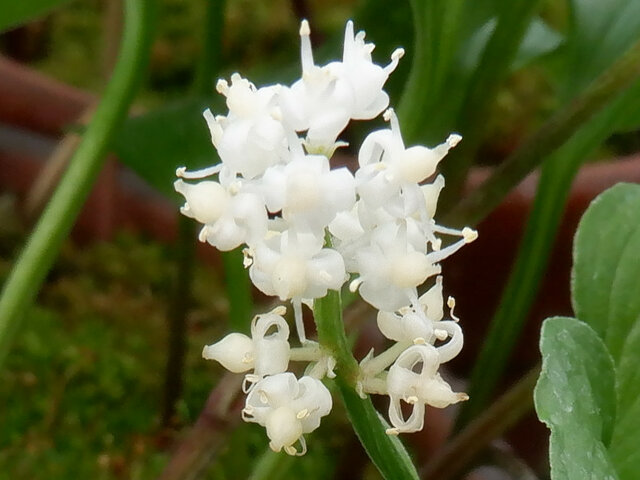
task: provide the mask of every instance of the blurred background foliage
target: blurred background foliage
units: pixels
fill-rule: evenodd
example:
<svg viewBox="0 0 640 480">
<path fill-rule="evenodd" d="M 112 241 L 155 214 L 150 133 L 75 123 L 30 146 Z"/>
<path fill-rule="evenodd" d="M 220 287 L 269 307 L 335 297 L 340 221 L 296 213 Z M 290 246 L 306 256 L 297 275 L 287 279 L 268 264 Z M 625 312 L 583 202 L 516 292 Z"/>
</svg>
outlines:
<svg viewBox="0 0 640 480">
<path fill-rule="evenodd" d="M 90 478 L 155 478 L 166 465 L 169 444 L 196 419 L 221 371 L 200 359 L 202 346 L 226 332 L 229 309 L 220 269 L 195 266 L 192 307 L 189 312 L 184 390 L 177 407 L 177 419 L 170 429 L 161 428 L 160 403 L 167 344 L 166 312 L 175 268 L 176 249 L 137 234 L 121 234 L 113 241 L 79 248 L 67 243 L 22 331 L 4 369 L 0 373 L 0 478 L 8 471 L 11 479 Z M 497 165 L 514 152 L 522 142 L 614 60 L 629 42 L 623 21 L 617 32 L 601 42 L 615 21 L 606 15 L 629 7 L 628 18 L 632 24 L 637 3 L 616 0 L 583 17 L 582 39 L 574 36 L 570 4 L 591 8 L 589 1 L 542 0 L 517 52 L 481 116 L 479 144 L 473 154 L 473 164 Z M 393 105 L 399 104 L 410 72 L 414 33 L 410 1 L 366 0 L 270 0 L 227 0 L 219 76 L 227 78 L 236 70 L 259 85 L 276 82 L 289 83 L 299 75 L 299 17 L 311 19 L 316 64 L 340 57 L 345 19 L 351 18 L 375 45 L 374 59 L 384 65 L 396 47 L 404 46 L 408 53 L 386 85 Z M 171 182 L 176 165 L 200 166 L 216 160 L 201 113 L 204 106 L 222 114 L 225 105 L 211 83 L 210 94 L 193 91 L 202 47 L 204 0 L 159 0 L 158 25 L 144 86 L 136 101 L 138 115 L 127 120 L 112 146 L 120 158 L 159 191 L 177 200 Z M 101 95 L 113 61 L 104 53 L 117 48 L 120 12 L 109 14 L 110 0 L 75 0 L 35 21 L 0 35 L 0 52 L 66 83 Z M 423 124 L 426 138 L 441 138 L 456 126 L 456 109 L 464 101 L 461 84 L 471 77 L 495 25 L 480 12 L 471 12 L 450 68 L 447 86 L 456 94 L 437 96 L 447 89 L 428 91 L 431 118 Z M 255 424 L 243 424 L 231 433 L 206 479 L 248 479 L 255 464 L 247 459 L 269 462 L 264 434 Z M 314 435 L 314 445 L 303 461 L 287 463 L 288 478 L 331 479 L 336 464 L 326 458 L 344 458 L 344 438 L 352 435 L 343 415 L 333 414 Z M 8 195 L 0 203 L 0 280 L 7 278 L 11 261 L 28 234 Z M 617 133 L 585 151 L 588 159 L 603 159 L 638 151 L 637 115 L 624 124 L 609 128 Z M 345 134 L 353 154 L 365 132 L 357 124 Z M 379 478 L 371 467 L 366 478 Z M 626 29 L 635 35 L 634 24 Z M 608 48 L 593 49 L 594 43 Z"/>
</svg>

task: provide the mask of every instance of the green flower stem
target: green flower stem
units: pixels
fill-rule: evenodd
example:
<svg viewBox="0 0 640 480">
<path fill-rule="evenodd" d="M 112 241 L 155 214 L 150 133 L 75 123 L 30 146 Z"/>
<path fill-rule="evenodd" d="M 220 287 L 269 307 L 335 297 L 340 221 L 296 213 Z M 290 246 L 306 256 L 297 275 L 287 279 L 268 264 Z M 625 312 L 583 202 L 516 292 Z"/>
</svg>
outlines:
<svg viewBox="0 0 640 480">
<path fill-rule="evenodd" d="M 124 11 L 125 21 L 121 51 L 110 82 L 92 120 L 68 168 L 5 283 L 0 300 L 0 367 L 8 352 L 11 344 L 27 311 L 31 305 L 73 224 L 100 171 L 111 140 L 128 111 L 148 59 L 152 29 L 152 8 L 155 2 L 151 0 L 127 0 Z"/>
<path fill-rule="evenodd" d="M 397 437 L 392 437 L 386 434 L 387 425 L 377 412 L 369 398 L 363 399 L 356 393 L 355 387 L 359 374 L 358 364 L 352 353 L 344 330 L 340 292 L 330 290 L 326 296 L 314 301 L 314 316 L 317 326 L 319 342 L 336 360 L 336 384 L 346 408 L 348 417 L 354 429 L 371 460 L 386 480 L 405 479 L 418 479 L 417 473 L 407 453 Z"/>
<path fill-rule="evenodd" d="M 562 145 L 589 119 L 617 96 L 619 92 L 629 87 L 640 75 L 640 41 L 635 44 L 606 71 L 597 78 L 586 91 L 577 97 L 567 106 L 551 117 L 536 133 L 511 155 L 495 170 L 491 177 L 476 190 L 447 212 L 443 219 L 444 224 L 458 226 L 470 224 L 475 225 L 497 206 L 509 191 L 519 183 L 550 154 Z"/>
<path fill-rule="evenodd" d="M 462 431 L 447 443 L 437 455 L 420 470 L 421 478 L 429 479 L 448 480 L 462 474 L 474 459 L 489 443 L 518 422 L 522 417 L 533 409 L 533 392 L 541 368 L 537 366 L 478 416 Z"/>
<path fill-rule="evenodd" d="M 574 178 L 579 168 L 593 150 L 615 131 L 617 123 L 629 116 L 636 115 L 640 90 L 640 79 L 634 86 L 618 96 L 610 105 L 592 119 L 560 149 L 544 162 L 535 200 L 516 261 L 502 296 L 501 302 L 491 323 L 488 334 L 471 376 L 469 391 L 470 400 L 463 407 L 457 423 L 461 426 L 468 422 L 483 410 L 493 392 L 525 323 L 529 310 L 538 293 L 540 282 L 546 270 L 555 237 L 564 211 L 564 207 Z"/>
<path fill-rule="evenodd" d="M 289 357 L 291 361 L 301 361 L 310 362 L 319 361 L 322 356 L 322 350 L 318 344 L 312 344 L 302 347 L 294 347 L 290 349 L 290 357 Z"/>
<path fill-rule="evenodd" d="M 468 83 L 465 97 L 454 128 L 463 135 L 463 140 L 457 148 L 453 150 L 441 167 L 447 183 L 447 188 L 443 190 L 440 201 L 443 209 L 457 202 L 467 177 L 468 172 L 485 133 L 484 127 L 488 108 L 494 100 L 500 86 L 507 74 L 525 33 L 541 0 L 512 0 L 501 5 L 496 27 L 485 48 L 479 63 Z"/>
</svg>

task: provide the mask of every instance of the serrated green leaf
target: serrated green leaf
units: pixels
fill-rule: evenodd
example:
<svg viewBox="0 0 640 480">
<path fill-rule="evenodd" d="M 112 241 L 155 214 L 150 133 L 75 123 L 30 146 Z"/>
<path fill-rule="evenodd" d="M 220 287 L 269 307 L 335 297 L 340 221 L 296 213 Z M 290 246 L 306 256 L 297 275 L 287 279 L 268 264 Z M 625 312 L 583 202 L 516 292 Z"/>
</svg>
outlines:
<svg viewBox="0 0 640 480">
<path fill-rule="evenodd" d="M 534 393 L 535 406 L 539 417 L 551 429 L 550 450 L 552 480 L 613 480 L 618 478 L 607 449 L 614 425 L 616 403 L 613 361 L 601 339 L 588 325 L 571 318 L 557 317 L 545 320 L 542 329 L 540 347 L 543 359 L 542 371 Z"/>
<path fill-rule="evenodd" d="M 202 114 L 205 109 L 211 107 L 214 112 L 222 108 L 222 100 L 216 97 L 208 98 L 199 97 L 164 106 L 156 110 L 127 120 L 116 138 L 113 149 L 121 161 L 132 169 L 153 187 L 172 198 L 177 198 L 173 189 L 176 167 L 185 166 L 191 169 L 212 165 L 219 161 L 215 150 L 211 143 L 210 134 Z M 211 106 L 214 101 L 217 105 L 215 108 Z"/>
<path fill-rule="evenodd" d="M 572 294 L 574 309 L 578 318 L 587 323 L 603 338 L 616 362 L 620 360 L 622 349 L 629 332 L 640 315 L 640 254 L 640 185 L 620 184 L 610 189 L 594 200 L 584 215 L 579 225 L 574 244 L 574 264 L 572 274 Z"/>
<path fill-rule="evenodd" d="M 8 0 L 0 2 L 0 32 L 13 28 L 36 18 L 41 15 L 45 14 L 57 7 L 69 2 L 71 0 Z"/>
</svg>

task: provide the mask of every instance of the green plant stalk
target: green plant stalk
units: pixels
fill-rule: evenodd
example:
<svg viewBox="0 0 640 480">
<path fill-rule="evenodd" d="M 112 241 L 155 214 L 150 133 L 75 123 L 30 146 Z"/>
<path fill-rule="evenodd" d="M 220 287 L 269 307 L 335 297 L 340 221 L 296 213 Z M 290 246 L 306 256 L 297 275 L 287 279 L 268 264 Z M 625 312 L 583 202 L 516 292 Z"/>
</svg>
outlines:
<svg viewBox="0 0 640 480">
<path fill-rule="evenodd" d="M 202 34 L 201 51 L 196 70 L 196 75 L 194 83 L 194 89 L 197 96 L 209 96 L 215 90 L 215 78 L 221 70 L 222 64 L 222 39 L 226 7 L 226 0 L 203 0 L 206 4 L 203 30 Z"/>
<path fill-rule="evenodd" d="M 483 184 L 454 207 L 449 209 L 444 216 L 442 221 L 449 226 L 474 225 L 478 223 L 499 204 L 509 191 L 519 183 L 550 154 L 561 146 L 586 122 L 619 94 L 640 77 L 640 41 L 638 41 L 608 69 L 593 82 L 584 93 L 578 96 L 567 106 L 554 115 L 532 136 L 502 163 Z"/>
<path fill-rule="evenodd" d="M 110 82 L 91 122 L 70 164 L 5 283 L 0 299 L 0 368 L 8 352 L 11 344 L 27 311 L 31 305 L 46 275 L 55 259 L 99 173 L 110 142 L 126 115 L 144 71 L 149 55 L 153 18 L 152 12 L 155 2 L 151 0 L 127 0 L 125 4 L 124 15 L 125 21 L 121 51 Z"/>
<path fill-rule="evenodd" d="M 227 0 L 204 0 L 206 4 L 201 55 L 196 73 L 195 88 L 197 95 L 210 96 L 215 89 L 215 77 L 220 73 L 222 62 L 222 38 L 224 27 L 224 14 Z M 229 303 L 229 322 L 232 329 L 237 332 L 248 333 L 251 316 L 253 312 L 253 302 L 248 274 L 243 265 L 243 257 L 241 251 L 221 252 L 225 281 L 224 283 Z"/>
<path fill-rule="evenodd" d="M 444 480 L 454 478 L 464 472 L 478 454 L 492 441 L 518 422 L 524 415 L 533 410 L 533 393 L 540 371 L 540 366 L 536 366 L 498 399 L 478 416 L 463 430 L 449 441 L 420 471 L 421 478 Z"/>
<path fill-rule="evenodd" d="M 314 316 L 317 327 L 319 341 L 323 348 L 327 349 L 336 360 L 336 384 L 346 408 L 348 417 L 360 441 L 374 464 L 386 480 L 405 479 L 418 479 L 417 473 L 408 455 L 397 437 L 392 437 L 386 434 L 387 425 L 378 414 L 369 398 L 363 399 L 358 396 L 355 389 L 359 371 L 358 364 L 353 356 L 344 330 L 340 292 L 330 290 L 325 297 L 314 300 Z"/>
<path fill-rule="evenodd" d="M 253 301 L 251 293 L 251 286 L 247 271 L 243 266 L 243 253 L 239 250 L 222 253 L 223 268 L 225 277 L 225 284 L 227 296 L 229 303 L 229 318 L 230 326 L 234 332 L 248 333 L 250 328 L 250 322 L 253 312 Z"/>
<path fill-rule="evenodd" d="M 571 186 L 577 172 L 590 153 L 596 149 L 615 129 L 616 123 L 627 115 L 633 115 L 639 105 L 637 99 L 640 94 L 640 80 L 634 86 L 618 96 L 612 104 L 595 117 L 576 134 L 558 151 L 544 162 L 534 203 L 516 259 L 496 313 L 490 325 L 488 333 L 471 375 L 469 390 L 470 399 L 463 407 L 457 421 L 458 426 L 465 425 L 485 408 L 505 367 L 526 320 L 531 306 L 537 295 L 541 280 L 546 270 L 549 258 Z"/>
<path fill-rule="evenodd" d="M 414 143 L 423 139 L 428 132 L 424 132 L 422 127 L 428 114 L 432 111 L 431 106 L 444 84 L 457 45 L 459 21 L 463 5 L 462 0 L 410 0 L 413 15 L 414 41 L 411 68 L 404 91 L 398 106 L 398 116 L 403 129 L 404 140 L 408 143 Z"/>
<path fill-rule="evenodd" d="M 252 472 L 248 480 L 271 480 L 277 478 L 282 478 L 286 476 L 296 460 L 295 457 L 290 456 L 281 451 L 277 453 L 268 448 L 258 459 Z"/>
<path fill-rule="evenodd" d="M 467 177 L 468 173 L 484 135 L 485 118 L 488 108 L 494 100 L 500 86 L 507 74 L 540 0 L 513 0 L 502 4 L 496 27 L 483 52 L 479 65 L 475 70 L 467 86 L 465 99 L 460 110 L 455 127 L 457 131 L 463 135 L 463 140 L 459 146 L 451 152 L 446 161 L 442 163 L 442 172 L 447 180 L 447 187 L 442 193 L 440 202 L 444 209 L 457 202 Z"/>
<path fill-rule="evenodd" d="M 162 412 L 162 425 L 166 427 L 174 423 L 177 402 L 182 395 L 184 382 L 183 377 L 185 358 L 187 347 L 187 320 L 188 312 L 192 303 L 192 288 L 196 251 L 194 239 L 196 235 L 195 223 L 192 219 L 179 215 L 178 222 L 178 237 L 175 264 L 176 269 L 167 313 L 169 329 L 167 359 L 165 373 Z"/>
</svg>

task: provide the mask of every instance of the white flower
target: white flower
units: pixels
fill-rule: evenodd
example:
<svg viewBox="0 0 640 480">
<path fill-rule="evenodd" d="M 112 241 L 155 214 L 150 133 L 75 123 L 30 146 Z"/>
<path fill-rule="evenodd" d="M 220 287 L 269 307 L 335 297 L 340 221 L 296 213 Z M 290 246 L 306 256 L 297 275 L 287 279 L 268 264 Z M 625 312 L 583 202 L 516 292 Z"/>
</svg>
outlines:
<svg viewBox="0 0 640 480">
<path fill-rule="evenodd" d="M 397 434 L 403 432 L 414 432 L 422 429 L 424 422 L 425 404 L 440 408 L 469 399 L 465 393 L 454 393 L 451 388 L 441 377 L 437 372 L 440 360 L 437 349 L 430 344 L 412 345 L 400 355 L 389 371 L 387 378 L 387 387 L 390 398 L 389 415 L 390 421 L 394 428 L 386 430 L 388 434 Z M 413 406 L 412 412 L 406 420 L 401 409 L 401 400 Z"/>
<path fill-rule="evenodd" d="M 280 86 L 271 86 L 258 89 L 251 83 L 237 74 L 232 74 L 230 87 L 225 80 L 220 80 L 217 85 L 217 90 L 227 97 L 228 115 L 215 117 L 208 109 L 203 113 L 211 133 L 212 142 L 218 151 L 224 167 L 227 171 L 222 178 L 233 177 L 237 173 L 248 179 L 261 175 L 267 167 L 286 160 L 287 148 L 285 131 L 280 119 L 280 110 L 277 103 Z"/>
<path fill-rule="evenodd" d="M 346 276 L 343 259 L 337 251 L 327 248 L 323 248 L 323 238 L 311 233 L 299 233 L 289 230 L 282 233 L 275 232 L 263 242 L 256 245 L 252 253 L 253 259 L 249 272 L 254 285 L 266 295 L 277 296 L 282 300 L 297 299 L 310 299 L 324 297 L 329 289 L 338 290 L 346 280 Z"/>
<path fill-rule="evenodd" d="M 366 137 L 359 151 L 358 158 L 360 168 L 355 176 L 358 182 L 358 194 L 368 203 L 376 207 L 386 204 L 389 199 L 399 195 L 401 191 L 406 195 L 410 195 L 424 197 L 419 191 L 418 184 L 422 182 L 435 173 L 438 164 L 451 148 L 459 142 L 461 137 L 455 134 L 450 135 L 446 142 L 432 149 L 422 146 L 416 146 L 405 148 L 398 121 L 393 109 L 388 109 L 385 113 L 385 119 L 391 123 L 391 128 L 373 132 Z"/>
<path fill-rule="evenodd" d="M 353 23 L 348 22 L 346 27 L 342 62 L 334 62 L 320 68 L 314 64 L 310 38 L 310 27 L 305 19 L 301 25 L 300 32 L 301 44 L 302 78 L 281 92 L 283 115 L 289 120 L 296 131 L 307 131 L 306 143 L 309 151 L 316 152 L 332 153 L 336 146 L 337 137 L 351 119 L 371 119 L 378 115 L 388 104 L 389 98 L 382 88 L 388 76 L 395 68 L 404 51 L 400 48 L 393 53 L 391 64 L 384 68 L 372 63 L 371 56 L 373 44 L 364 44 L 364 32 L 360 32 L 354 38 Z"/>
<path fill-rule="evenodd" d="M 240 191 L 232 194 L 219 183 L 212 181 L 203 181 L 196 184 L 185 183 L 181 178 L 174 182 L 174 188 L 185 197 L 186 203 L 181 209 L 181 213 L 206 225 L 200 231 L 199 237 L 202 242 L 206 241 L 220 250 L 225 251 L 231 250 L 244 243 L 253 243 L 262 239 L 267 231 L 267 212 L 261 198 L 253 193 Z"/>
<path fill-rule="evenodd" d="M 407 229 L 390 224 L 379 228 L 372 234 L 371 243 L 356 252 L 357 270 L 360 276 L 351 286 L 358 288 L 363 299 L 380 310 L 395 311 L 410 303 L 417 294 L 417 286 L 423 283 L 429 277 L 440 273 L 441 269 L 426 253 L 426 240 L 420 249 L 407 240 Z"/>
<path fill-rule="evenodd" d="M 355 182 L 352 174 L 345 168 L 330 170 L 329 161 L 325 156 L 315 155 L 304 155 L 300 148 L 300 155 L 285 166 L 277 166 L 269 168 L 263 178 L 263 187 L 265 199 L 269 211 L 274 212 L 282 211 L 282 216 L 285 220 L 298 229 L 314 232 L 322 237 L 324 229 L 335 217 L 338 212 L 351 209 L 355 202 Z"/>
<path fill-rule="evenodd" d="M 234 373 L 240 373 L 253 370 L 253 375 L 247 375 L 248 383 L 255 383 L 267 375 L 272 375 L 286 371 L 289 362 L 290 350 L 288 339 L 290 331 L 286 322 L 282 316 L 286 313 L 286 309 L 280 306 L 268 313 L 256 316 L 253 320 L 251 326 L 251 338 L 241 333 L 231 333 L 215 344 L 203 347 L 203 358 L 218 361 L 222 366 Z"/>
<path fill-rule="evenodd" d="M 386 311 L 380 311 L 377 316 L 377 324 L 382 334 L 387 338 L 397 342 L 434 343 L 435 338 L 434 323 L 440 321 L 443 315 L 442 306 L 442 276 L 437 276 L 435 285 L 419 298 L 419 308 L 404 307 L 397 313 Z"/>
<path fill-rule="evenodd" d="M 276 452 L 283 450 L 290 455 L 303 455 L 306 451 L 306 444 L 303 434 L 312 432 L 319 426 L 321 417 L 326 416 L 332 408 L 332 401 L 330 393 L 320 380 L 304 375 L 299 381 L 292 373 L 281 373 L 273 376 L 266 377 L 254 386 L 248 396 L 242 414 L 245 421 L 257 423 L 265 427 L 270 441 L 269 447 Z M 294 446 L 299 440 L 301 447 L 299 452 Z"/>
</svg>

